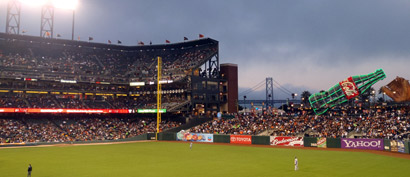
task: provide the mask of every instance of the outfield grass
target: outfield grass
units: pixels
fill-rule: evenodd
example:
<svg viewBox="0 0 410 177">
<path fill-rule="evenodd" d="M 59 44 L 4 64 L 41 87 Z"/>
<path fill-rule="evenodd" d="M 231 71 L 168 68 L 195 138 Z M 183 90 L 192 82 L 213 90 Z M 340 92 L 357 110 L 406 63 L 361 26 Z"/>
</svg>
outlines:
<svg viewBox="0 0 410 177">
<path fill-rule="evenodd" d="M 32 177 L 126 177 L 130 176 L 143 177 L 216 177 L 220 176 L 247 177 L 283 176 L 287 177 L 298 176 L 321 176 L 325 177 L 342 176 L 396 176 L 409 176 L 410 160 L 367 153 L 359 152 L 326 151 L 299 149 L 289 149 L 258 147 L 218 145 L 212 144 L 194 144 L 192 151 L 187 143 L 157 142 L 142 142 L 125 144 L 74 146 L 52 147 L 38 147 L 7 149 L 0 149 L 0 177 L 25 177 L 29 162 L 33 167 Z M 295 154 L 299 160 L 299 171 L 294 171 L 293 161 Z"/>
</svg>

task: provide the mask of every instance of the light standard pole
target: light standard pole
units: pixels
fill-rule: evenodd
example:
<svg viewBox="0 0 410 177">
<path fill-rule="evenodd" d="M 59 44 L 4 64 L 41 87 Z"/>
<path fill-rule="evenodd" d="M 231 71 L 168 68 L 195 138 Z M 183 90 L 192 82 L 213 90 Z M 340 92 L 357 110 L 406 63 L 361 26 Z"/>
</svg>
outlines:
<svg viewBox="0 0 410 177">
<path fill-rule="evenodd" d="M 73 10 L 72 23 L 72 40 L 74 40 L 74 31 L 75 17 L 75 10 Z"/>
<path fill-rule="evenodd" d="M 297 93 L 293 93 L 291 94 L 293 102 L 295 102 L 295 97 L 297 97 Z M 296 103 L 292 103 L 291 107 L 292 105 L 292 109 L 291 109 L 293 113 L 294 111 L 293 104 L 294 104 Z"/>
</svg>

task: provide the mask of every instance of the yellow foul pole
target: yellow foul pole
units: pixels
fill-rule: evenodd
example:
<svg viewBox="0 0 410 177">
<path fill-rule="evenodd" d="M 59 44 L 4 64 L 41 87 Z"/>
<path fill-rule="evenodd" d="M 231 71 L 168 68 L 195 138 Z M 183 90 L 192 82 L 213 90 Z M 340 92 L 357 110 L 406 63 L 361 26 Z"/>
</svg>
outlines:
<svg viewBox="0 0 410 177">
<path fill-rule="evenodd" d="M 157 125 L 156 140 L 158 140 L 159 127 L 161 120 L 161 111 L 160 113 L 161 107 L 161 102 L 162 90 L 161 86 L 160 81 L 162 77 L 162 58 L 160 57 L 158 57 L 158 63 L 157 72 L 158 70 L 157 77 Z"/>
</svg>

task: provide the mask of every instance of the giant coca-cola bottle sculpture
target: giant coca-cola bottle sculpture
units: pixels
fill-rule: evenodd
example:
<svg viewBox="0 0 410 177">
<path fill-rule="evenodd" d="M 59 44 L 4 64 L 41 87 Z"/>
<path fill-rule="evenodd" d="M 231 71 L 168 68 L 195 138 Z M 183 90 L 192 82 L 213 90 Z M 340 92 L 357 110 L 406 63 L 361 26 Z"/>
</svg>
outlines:
<svg viewBox="0 0 410 177">
<path fill-rule="evenodd" d="M 354 76 L 350 77 L 345 80 L 340 82 L 332 87 L 328 90 L 324 92 L 315 93 L 309 97 L 309 101 L 314 112 L 318 115 L 322 114 L 326 112 L 331 108 L 335 106 L 346 102 L 351 99 L 356 97 L 361 94 L 365 93 L 372 85 L 386 77 L 384 71 L 381 69 L 379 69 L 374 72 L 366 75 L 362 75 Z"/>
</svg>

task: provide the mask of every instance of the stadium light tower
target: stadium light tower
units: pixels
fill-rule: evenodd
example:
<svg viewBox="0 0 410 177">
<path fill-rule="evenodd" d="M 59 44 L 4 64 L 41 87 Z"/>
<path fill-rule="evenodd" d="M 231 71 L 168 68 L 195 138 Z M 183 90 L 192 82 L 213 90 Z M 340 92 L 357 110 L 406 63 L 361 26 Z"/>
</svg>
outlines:
<svg viewBox="0 0 410 177">
<path fill-rule="evenodd" d="M 73 10 L 72 31 L 72 41 L 74 38 L 74 24 L 75 8 L 77 7 L 78 1 L 79 0 L 19 0 L 21 3 L 26 4 L 32 6 L 42 6 L 41 23 L 40 36 L 43 37 L 53 37 L 54 17 L 54 8 L 61 9 Z"/>
<path fill-rule="evenodd" d="M 40 36 L 43 37 L 52 37 L 53 35 L 54 14 L 54 8 L 52 5 L 52 4 L 51 0 L 18 0 L 22 3 L 33 7 L 42 6 L 41 21 Z"/>
<path fill-rule="evenodd" d="M 7 10 L 6 29 L 6 33 L 9 34 L 19 34 L 20 32 L 20 19 L 21 5 L 20 1 L 16 0 L 10 0 L 8 3 Z"/>
<path fill-rule="evenodd" d="M 46 37 L 53 38 L 54 26 L 54 5 L 53 7 L 50 3 L 46 3 L 42 8 L 41 19 L 41 23 L 40 36 L 42 37 Z"/>
</svg>

